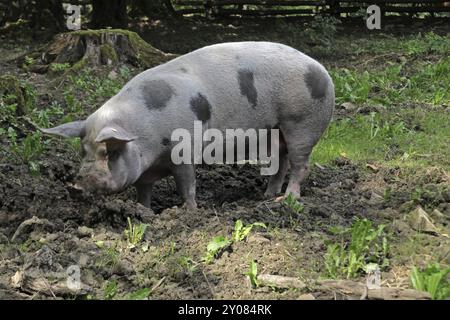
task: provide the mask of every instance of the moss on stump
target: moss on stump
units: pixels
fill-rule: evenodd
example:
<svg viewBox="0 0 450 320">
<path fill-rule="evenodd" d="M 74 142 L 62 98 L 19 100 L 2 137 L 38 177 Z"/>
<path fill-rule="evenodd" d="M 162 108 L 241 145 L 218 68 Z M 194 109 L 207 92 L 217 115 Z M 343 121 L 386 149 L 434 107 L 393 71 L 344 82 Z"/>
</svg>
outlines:
<svg viewBox="0 0 450 320">
<path fill-rule="evenodd" d="M 17 104 L 16 111 L 17 115 L 23 115 L 27 114 L 28 110 L 28 106 L 26 96 L 25 89 L 22 85 L 18 79 L 10 75 L 0 76 L 0 98 L 7 104 Z"/>
<path fill-rule="evenodd" d="M 107 65 L 112 66 L 121 63 L 126 63 L 141 68 L 151 68 L 174 58 L 177 55 L 167 54 L 155 48 L 146 42 L 138 35 L 134 32 L 120 29 L 102 29 L 98 30 L 83 30 L 59 34 L 55 36 L 54 40 L 41 50 L 26 55 L 38 60 L 31 70 L 37 72 L 43 72 L 52 71 L 47 67 L 51 64 L 62 64 L 69 63 L 73 69 L 78 70 L 86 66 L 101 65 Z M 18 61 L 21 65 L 24 61 Z"/>
</svg>

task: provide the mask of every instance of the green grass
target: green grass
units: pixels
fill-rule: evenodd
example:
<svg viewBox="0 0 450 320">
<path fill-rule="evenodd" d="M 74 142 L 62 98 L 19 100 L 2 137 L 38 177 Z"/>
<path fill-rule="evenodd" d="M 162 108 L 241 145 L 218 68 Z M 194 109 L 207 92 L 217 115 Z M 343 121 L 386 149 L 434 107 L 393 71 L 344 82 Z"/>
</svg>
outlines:
<svg viewBox="0 0 450 320">
<path fill-rule="evenodd" d="M 356 54 L 386 54 L 394 53 L 404 59 L 381 59 L 375 67 L 357 66 L 353 69 L 342 68 L 332 69 L 330 73 L 335 84 L 337 107 L 345 102 L 353 103 L 357 108 L 364 107 L 374 112 L 361 114 L 356 111 L 345 118 L 332 123 L 315 149 L 312 156 L 313 161 L 325 164 L 340 156 L 345 156 L 356 162 L 375 161 L 391 166 L 415 168 L 432 165 L 441 167 L 447 170 L 450 168 L 450 140 L 448 132 L 450 132 L 450 58 L 447 53 L 450 49 L 450 39 L 428 32 L 423 37 L 399 39 L 395 38 L 378 39 L 372 43 L 359 38 L 360 50 Z"/>
<path fill-rule="evenodd" d="M 450 147 L 450 138 L 448 134 L 450 130 L 450 112 L 443 110 L 425 110 L 418 108 L 416 109 L 401 109 L 393 113 L 386 112 L 382 114 L 378 113 L 367 115 L 357 115 L 337 121 L 331 124 L 321 140 L 315 148 L 312 157 L 312 162 L 328 163 L 340 156 L 344 156 L 356 162 L 373 161 L 381 162 L 389 166 L 416 168 L 430 165 L 439 166 L 447 170 L 450 168 Z M 415 123 L 409 124 L 405 123 L 405 119 L 411 119 Z"/>
<path fill-rule="evenodd" d="M 335 40 L 335 45 L 339 48 L 337 52 L 342 50 L 347 53 L 351 53 L 356 55 L 365 54 L 369 54 L 373 56 L 382 56 L 399 53 L 406 55 L 439 54 L 447 54 L 450 50 L 450 40 L 448 37 L 438 35 L 433 32 L 428 32 L 424 34 L 421 33 L 403 36 L 383 34 L 368 34 L 364 37 L 348 35 L 343 38 L 339 38 Z"/>
<path fill-rule="evenodd" d="M 113 246 L 108 248 L 104 248 L 102 243 L 101 247 L 99 242 L 96 242 L 97 246 L 102 248 L 102 252 L 96 264 L 98 267 L 103 268 L 107 267 L 111 270 L 112 270 L 117 266 L 120 261 L 121 257 L 121 253 L 118 249 L 118 243 L 117 243 Z"/>
<path fill-rule="evenodd" d="M 424 103 L 432 105 L 438 105 L 450 102 L 450 92 L 448 89 L 450 85 L 450 57 L 446 56 L 435 62 L 422 61 L 416 62 L 411 65 L 406 65 L 406 61 L 398 63 L 389 62 L 382 70 L 352 70 L 345 68 L 335 69 L 330 71 L 335 86 L 336 96 L 336 104 L 339 105 L 345 102 L 350 102 L 358 104 L 369 103 L 375 104 L 380 103 L 388 107 L 394 104 L 409 102 L 412 103 Z"/>
</svg>

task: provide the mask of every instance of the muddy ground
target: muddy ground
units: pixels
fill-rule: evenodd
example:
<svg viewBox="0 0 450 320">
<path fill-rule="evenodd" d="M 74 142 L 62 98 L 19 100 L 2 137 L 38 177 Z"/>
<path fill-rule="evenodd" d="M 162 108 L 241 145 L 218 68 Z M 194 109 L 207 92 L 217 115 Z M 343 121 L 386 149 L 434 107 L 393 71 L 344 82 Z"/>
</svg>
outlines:
<svg viewBox="0 0 450 320">
<path fill-rule="evenodd" d="M 412 265 L 434 259 L 450 264 L 448 236 L 418 233 L 405 221 L 405 215 L 419 204 L 429 211 L 437 209 L 445 215 L 439 223 L 440 230 L 447 233 L 450 214 L 450 193 L 448 172 L 431 167 L 419 175 L 404 175 L 401 169 L 371 169 L 341 156 L 328 165 L 311 165 L 311 172 L 302 189 L 304 209 L 299 215 L 282 204 L 262 198 L 267 180 L 259 175 L 259 168 L 250 165 L 202 167 L 197 170 L 197 188 L 198 210 L 191 211 L 181 208 L 173 179 L 165 179 L 157 184 L 153 200 L 153 211 L 135 203 L 136 192 L 131 189 L 117 195 L 105 197 L 82 196 L 71 193 L 67 185 L 74 180 L 80 161 L 62 141 L 53 138 L 41 156 L 40 174 L 34 176 L 26 165 L 0 160 L 0 299 L 65 299 L 107 298 L 107 283 L 117 282 L 117 298 L 122 298 L 143 288 L 151 288 L 150 299 L 224 299 L 296 299 L 301 298 L 332 299 L 359 299 L 358 295 L 350 292 L 345 294 L 319 287 L 315 281 L 325 276 L 324 259 L 326 240 L 336 239 L 329 227 L 337 226 L 348 227 L 358 218 L 367 218 L 375 223 L 387 225 L 391 247 L 390 264 L 382 273 L 382 285 L 388 287 L 411 288 L 408 273 Z M 254 229 L 246 241 L 235 243 L 210 264 L 200 262 L 210 238 L 219 235 L 230 236 L 238 218 L 247 223 L 261 222 L 267 225 L 267 229 Z M 272 274 L 298 278 L 307 285 L 301 289 L 278 289 L 271 287 L 252 288 L 246 275 L 251 260 L 257 261 L 259 274 Z M 4 59 L 0 65 L 4 71 L 31 82 L 38 90 L 37 107 L 48 104 L 48 91 L 54 89 L 54 80 L 42 75 L 29 74 Z M 148 224 L 143 242 L 132 249 L 124 240 L 124 231 L 127 226 L 127 218 Z M 82 287 L 76 294 L 65 286 L 68 268 L 73 265 L 80 266 Z M 159 38 L 153 44 L 171 52 L 182 53 L 191 49 L 192 42 L 187 39 L 177 49 L 173 42 L 164 46 Z M 1 52 L 4 57 L 21 54 L 30 46 L 24 41 L 19 47 L 3 46 Z M 411 200 L 411 195 L 418 186 L 428 191 L 426 197 Z M 198 46 L 216 41 L 216 35 L 211 35 L 207 40 L 201 39 Z M 21 131 L 26 132 L 33 128 L 21 121 Z M 333 64 L 337 61 L 330 56 L 324 58 L 325 64 Z M 171 34 L 170 39 L 182 42 L 182 35 Z M 350 116 L 340 109 L 335 117 Z M 363 283 L 366 278 L 362 275 L 355 280 Z M 1 145 L 8 145 L 8 140 L 2 140 Z M 342 57 L 340 64 L 345 64 L 346 57 Z M 389 198 L 384 192 L 389 187 Z M 20 43 L 6 37 L 11 43 Z M 37 41 L 32 46 L 42 44 Z"/>
</svg>

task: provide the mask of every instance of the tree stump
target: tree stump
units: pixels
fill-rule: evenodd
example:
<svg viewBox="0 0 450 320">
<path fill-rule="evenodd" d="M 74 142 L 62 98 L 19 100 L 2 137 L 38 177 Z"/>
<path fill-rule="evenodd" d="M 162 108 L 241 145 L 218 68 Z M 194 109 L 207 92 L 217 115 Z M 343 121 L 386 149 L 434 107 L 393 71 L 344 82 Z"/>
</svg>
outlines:
<svg viewBox="0 0 450 320">
<path fill-rule="evenodd" d="M 62 68 L 55 68 L 56 65 L 65 65 L 65 69 L 77 71 L 87 66 L 96 66 L 100 65 L 113 66 L 122 63 L 130 64 L 136 67 L 143 68 L 150 68 L 170 60 L 177 56 L 172 54 L 167 54 L 155 48 L 146 42 L 135 33 L 127 30 L 117 29 L 102 29 L 98 30 L 83 30 L 59 34 L 55 37 L 53 41 L 41 49 L 23 56 L 18 59 L 19 64 L 23 65 L 26 59 L 35 61 L 28 65 L 29 70 L 39 73 L 43 73 Z"/>
<path fill-rule="evenodd" d="M 26 93 L 26 89 L 22 83 L 18 79 L 11 75 L 7 75 L 3 76 L 0 76 L 0 101 L 6 104 L 16 104 L 16 115 L 20 116 L 24 115 L 28 113 L 28 107 L 30 100 Z"/>
</svg>

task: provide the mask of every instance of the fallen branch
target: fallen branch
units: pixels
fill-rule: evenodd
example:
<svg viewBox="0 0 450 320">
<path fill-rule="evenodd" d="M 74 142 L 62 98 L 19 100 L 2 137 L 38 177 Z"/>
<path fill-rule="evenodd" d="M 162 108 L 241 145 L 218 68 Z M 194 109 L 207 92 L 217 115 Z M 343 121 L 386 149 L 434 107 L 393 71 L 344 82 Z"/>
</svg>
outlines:
<svg viewBox="0 0 450 320">
<path fill-rule="evenodd" d="M 363 283 L 347 280 L 319 280 L 318 282 L 321 288 L 326 290 L 336 292 L 336 291 L 343 294 L 358 297 L 364 297 L 365 299 L 382 300 L 427 300 L 431 299 L 430 295 L 425 292 L 421 292 L 411 289 L 382 287 L 375 289 L 370 289 Z"/>
</svg>

